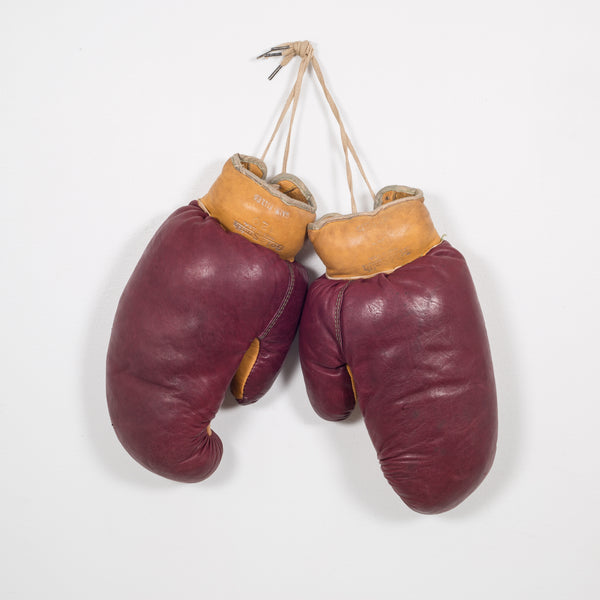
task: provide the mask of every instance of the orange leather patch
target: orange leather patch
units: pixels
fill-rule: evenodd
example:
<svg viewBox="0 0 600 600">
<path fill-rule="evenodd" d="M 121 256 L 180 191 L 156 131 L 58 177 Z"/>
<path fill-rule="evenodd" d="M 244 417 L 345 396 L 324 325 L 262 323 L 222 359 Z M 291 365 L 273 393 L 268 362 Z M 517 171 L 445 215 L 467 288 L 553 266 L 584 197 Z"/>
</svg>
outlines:
<svg viewBox="0 0 600 600">
<path fill-rule="evenodd" d="M 309 227 L 308 235 L 317 253 L 325 265 L 327 276 L 332 279 L 346 279 L 367 278 L 382 273 L 389 273 L 425 254 L 442 241 L 434 227 L 420 191 L 413 188 L 397 188 L 385 188 L 377 196 L 378 207 L 374 211 L 343 216 L 339 215 L 325 216 Z"/>
<path fill-rule="evenodd" d="M 244 386 L 257 360 L 260 348 L 260 343 L 257 337 L 251 343 L 248 349 L 245 353 L 231 383 L 231 391 L 235 398 L 239 400 L 243 398 Z"/>
<path fill-rule="evenodd" d="M 265 173 L 247 157 L 235 155 L 225 165 L 222 172 L 209 191 L 198 203 L 213 217 L 217 219 L 226 229 L 241 235 L 250 241 L 275 251 L 283 259 L 292 261 L 304 243 L 307 225 L 315 220 L 315 205 L 310 193 L 295 177 L 281 175 L 269 181 L 264 180 Z"/>
<path fill-rule="evenodd" d="M 354 378 L 352 374 L 352 372 L 349 366 L 347 365 L 346 364 L 346 368 L 350 377 L 351 381 L 352 388 L 354 396 L 355 402 L 356 404 L 358 401 L 358 399 L 355 384 Z"/>
</svg>

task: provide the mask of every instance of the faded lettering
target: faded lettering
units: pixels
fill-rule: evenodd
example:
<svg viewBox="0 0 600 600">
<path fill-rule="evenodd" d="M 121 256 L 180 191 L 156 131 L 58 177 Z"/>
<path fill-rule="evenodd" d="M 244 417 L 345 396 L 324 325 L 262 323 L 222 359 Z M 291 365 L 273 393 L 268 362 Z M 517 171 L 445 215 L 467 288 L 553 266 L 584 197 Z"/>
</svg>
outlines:
<svg viewBox="0 0 600 600">
<path fill-rule="evenodd" d="M 404 248 L 406 249 L 394 250 L 383 255 L 373 259 L 369 262 L 362 265 L 363 270 L 368 273 L 370 273 L 381 267 L 383 263 L 396 260 L 402 263 L 402 259 L 410 255 L 412 250 Z"/>
<path fill-rule="evenodd" d="M 270 211 L 274 214 L 283 218 L 290 218 L 290 213 L 283 208 L 275 205 L 272 202 L 256 193 L 253 199 L 261 206 L 266 209 Z"/>
<path fill-rule="evenodd" d="M 236 230 L 246 237 L 251 239 L 264 246 L 272 249 L 278 251 L 283 249 L 283 245 L 264 233 L 258 231 L 256 227 L 246 222 L 241 222 L 234 220 L 233 224 Z M 267 223 L 263 222 L 261 223 L 263 226 Z"/>
</svg>

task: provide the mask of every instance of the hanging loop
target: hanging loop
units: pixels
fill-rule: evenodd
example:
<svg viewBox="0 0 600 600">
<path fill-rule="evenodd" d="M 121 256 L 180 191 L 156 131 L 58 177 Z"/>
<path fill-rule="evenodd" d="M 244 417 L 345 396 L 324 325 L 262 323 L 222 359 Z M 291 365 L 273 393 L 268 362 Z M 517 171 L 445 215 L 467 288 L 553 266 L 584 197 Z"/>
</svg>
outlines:
<svg viewBox="0 0 600 600">
<path fill-rule="evenodd" d="M 357 208 L 353 188 L 352 172 L 350 164 L 350 155 L 352 156 L 367 187 L 373 200 L 375 200 L 375 194 L 367 178 L 361 162 L 344 126 L 338 109 L 325 83 L 322 71 L 314 53 L 312 45 L 307 41 L 299 41 L 275 46 L 256 58 L 264 58 L 282 56 L 281 62 L 268 79 L 272 80 L 277 73 L 292 60 L 294 56 L 300 56 L 302 60 L 294 86 L 285 104 L 274 131 L 262 156 L 263 161 L 287 113 L 288 109 L 292 106 L 290 121 L 283 163 L 283 170 L 286 170 L 291 138 L 292 127 L 299 97 L 303 78 L 307 68 L 311 64 L 335 119 L 339 125 L 341 140 L 345 158 L 347 180 L 351 198 L 352 213 L 357 213 Z"/>
<path fill-rule="evenodd" d="M 260 160 L 264 160 L 269 149 L 291 105 L 292 109 L 290 120 L 283 161 L 282 171 L 286 172 L 291 140 L 292 129 L 302 85 L 304 75 L 313 57 L 313 50 L 312 45 L 308 42 L 294 42 L 287 44 L 274 47 L 257 58 L 273 56 L 283 56 L 282 62 L 269 77 L 270 81 L 282 67 L 286 65 L 296 56 L 301 56 L 302 60 L 299 67 L 295 83 L 286 102 L 270 139 Z"/>
</svg>

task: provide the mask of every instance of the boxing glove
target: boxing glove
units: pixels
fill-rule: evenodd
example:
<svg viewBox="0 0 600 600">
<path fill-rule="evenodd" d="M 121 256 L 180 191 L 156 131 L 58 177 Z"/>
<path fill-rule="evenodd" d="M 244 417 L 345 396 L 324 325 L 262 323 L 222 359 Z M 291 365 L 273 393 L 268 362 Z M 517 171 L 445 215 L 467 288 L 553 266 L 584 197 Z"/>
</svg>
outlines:
<svg viewBox="0 0 600 600">
<path fill-rule="evenodd" d="M 239 404 L 254 403 L 270 388 L 295 335 L 307 287 L 307 271 L 293 259 L 304 243 L 307 224 L 315 219 L 315 205 L 311 194 L 297 177 L 285 174 L 266 180 L 266 167 L 259 159 L 235 154 L 227 163 L 205 197 L 175 211 L 156 232 L 143 254 L 125 288 L 117 308 L 107 355 L 107 400 L 112 423 L 119 440 L 132 457 L 148 469 L 164 477 L 183 482 L 199 482 L 213 473 L 222 457 L 222 442 L 209 425 L 221 404 L 229 385 Z"/>
<path fill-rule="evenodd" d="M 327 215 L 308 227 L 308 235 L 327 272 L 310 286 L 300 322 L 299 353 L 309 399 L 319 416 L 329 420 L 344 420 L 358 403 L 386 479 L 409 507 L 421 513 L 439 513 L 455 507 L 477 487 L 492 466 L 497 439 L 497 409 L 493 370 L 485 326 L 470 273 L 462 255 L 436 233 L 420 190 L 393 185 L 378 192 L 373 211 L 344 216 Z"/>
</svg>

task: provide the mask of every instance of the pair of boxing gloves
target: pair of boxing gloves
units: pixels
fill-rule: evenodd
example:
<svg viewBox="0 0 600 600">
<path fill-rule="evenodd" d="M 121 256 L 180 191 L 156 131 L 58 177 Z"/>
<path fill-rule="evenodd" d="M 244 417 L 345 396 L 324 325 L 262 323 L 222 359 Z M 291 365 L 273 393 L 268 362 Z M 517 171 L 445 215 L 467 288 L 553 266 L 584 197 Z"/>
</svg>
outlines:
<svg viewBox="0 0 600 600">
<path fill-rule="evenodd" d="M 347 418 L 358 403 L 387 481 L 410 508 L 423 513 L 439 513 L 455 507 L 477 487 L 491 467 L 496 447 L 497 417 L 494 376 L 486 332 L 475 291 L 464 257 L 436 233 L 420 190 L 399 186 L 386 187 L 377 194 L 373 211 L 348 215 L 327 215 L 315 222 L 316 207 L 311 193 L 299 179 L 286 173 L 267 179 L 265 164 L 256 158 L 235 154 L 203 198 L 175 211 L 155 233 L 125 288 L 116 313 L 107 356 L 107 397 L 111 420 L 119 440 L 134 459 L 153 472 L 176 481 L 197 482 L 209 477 L 219 465 L 224 447 L 210 425 L 229 387 L 240 404 L 257 401 L 272 385 L 299 326 L 299 353 L 310 404 L 321 417 L 333 421 Z M 305 242 L 306 231 L 327 272 L 309 286 L 305 268 L 293 259 Z"/>
</svg>

